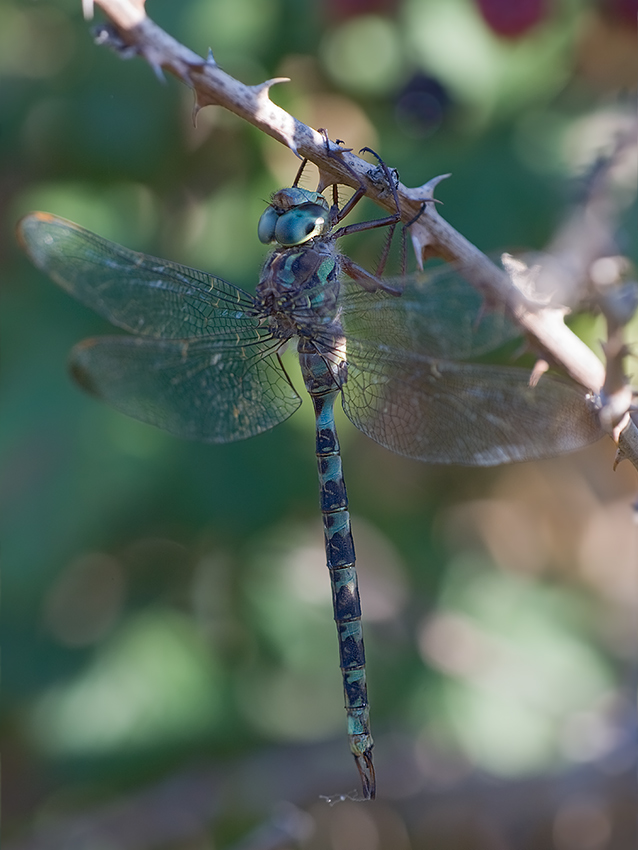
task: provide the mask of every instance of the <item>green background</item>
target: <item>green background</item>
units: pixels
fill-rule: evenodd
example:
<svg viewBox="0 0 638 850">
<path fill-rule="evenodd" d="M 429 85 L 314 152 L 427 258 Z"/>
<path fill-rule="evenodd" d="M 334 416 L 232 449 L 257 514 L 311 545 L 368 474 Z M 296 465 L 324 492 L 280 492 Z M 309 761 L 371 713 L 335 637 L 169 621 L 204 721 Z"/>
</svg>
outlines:
<svg viewBox="0 0 638 850">
<path fill-rule="evenodd" d="M 106 324 L 58 290 L 19 254 L 13 233 L 17 219 L 32 208 L 62 215 L 129 247 L 197 266 L 253 290 L 265 252 L 256 237 L 257 220 L 271 192 L 295 178 L 295 155 L 219 108 L 206 107 L 192 124 L 193 94 L 172 77 L 162 84 L 139 57 L 126 62 L 93 42 L 77 1 L 2 2 L 0 6 L 0 138 L 2 385 L 0 512 L 3 571 L 5 830 L 14 847 L 214 847 L 403 848 L 625 848 L 633 825 L 630 736 L 634 714 L 629 672 L 634 654 L 636 535 L 630 520 L 636 473 L 626 463 L 613 473 L 614 448 L 609 439 L 567 458 L 492 470 L 429 467 L 392 455 L 339 419 L 361 580 L 380 801 L 327 807 L 317 796 L 350 790 L 357 780 L 347 745 L 328 577 L 324 571 L 310 404 L 272 432 L 229 447 L 186 444 L 107 409 L 75 388 L 65 370 L 66 353 L 81 338 L 110 331 Z M 356 149 L 368 144 L 411 186 L 452 171 L 437 191 L 443 216 L 484 251 L 548 246 L 583 193 L 586 173 L 634 117 L 635 29 L 622 15 L 623 3 L 558 2 L 518 39 L 498 38 L 470 0 L 310 4 L 301 0 L 148 0 L 148 15 L 201 56 L 210 46 L 222 68 L 250 85 L 278 75 L 292 80 L 271 90 L 275 102 Z M 617 250 L 636 260 L 635 168 L 622 161 L 611 183 Z M 343 248 L 373 269 L 383 242 L 375 232 Z M 577 327 L 597 352 L 604 328 L 587 317 Z M 277 828 L 298 836 L 276 842 Z"/>
</svg>

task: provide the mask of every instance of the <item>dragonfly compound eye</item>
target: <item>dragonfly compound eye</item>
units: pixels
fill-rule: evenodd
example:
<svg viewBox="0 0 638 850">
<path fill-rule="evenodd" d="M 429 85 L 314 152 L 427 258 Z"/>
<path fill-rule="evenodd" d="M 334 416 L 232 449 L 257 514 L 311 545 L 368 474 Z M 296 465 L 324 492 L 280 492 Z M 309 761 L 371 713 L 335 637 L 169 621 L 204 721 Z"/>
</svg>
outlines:
<svg viewBox="0 0 638 850">
<path fill-rule="evenodd" d="M 276 224 L 280 215 L 271 205 L 265 211 L 260 218 L 258 226 L 258 239 L 264 244 L 268 244 L 274 241 L 275 237 L 275 230 Z"/>
<path fill-rule="evenodd" d="M 285 246 L 293 246 L 301 244 L 317 236 L 323 235 L 327 229 L 327 211 L 318 204 L 309 203 L 295 207 L 278 218 L 275 224 L 275 238 L 278 243 Z"/>
</svg>

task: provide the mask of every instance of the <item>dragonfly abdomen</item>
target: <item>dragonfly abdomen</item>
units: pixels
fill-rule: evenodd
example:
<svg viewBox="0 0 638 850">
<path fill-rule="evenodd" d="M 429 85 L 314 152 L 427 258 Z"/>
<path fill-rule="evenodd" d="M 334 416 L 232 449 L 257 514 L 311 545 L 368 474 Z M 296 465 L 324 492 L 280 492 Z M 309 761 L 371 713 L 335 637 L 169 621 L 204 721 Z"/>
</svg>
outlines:
<svg viewBox="0 0 638 850">
<path fill-rule="evenodd" d="M 328 365 L 319 353 L 310 354 L 305 348 L 304 341 L 300 340 L 299 353 L 306 386 L 312 398 L 316 419 L 316 451 L 327 564 L 331 581 L 334 617 L 337 628 L 349 741 L 362 781 L 364 797 L 368 799 L 375 797 L 375 776 L 372 756 L 373 742 L 370 730 L 365 665 L 365 654 L 355 556 L 346 489 L 334 416 L 334 404 L 339 392 L 339 388 Z"/>
</svg>

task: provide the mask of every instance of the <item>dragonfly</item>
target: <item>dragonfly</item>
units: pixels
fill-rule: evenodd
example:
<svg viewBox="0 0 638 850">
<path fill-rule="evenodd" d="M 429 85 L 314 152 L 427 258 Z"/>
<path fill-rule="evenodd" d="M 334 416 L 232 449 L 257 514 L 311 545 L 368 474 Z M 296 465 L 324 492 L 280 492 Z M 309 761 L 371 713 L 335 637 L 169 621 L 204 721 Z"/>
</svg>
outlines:
<svg viewBox="0 0 638 850">
<path fill-rule="evenodd" d="M 178 437 L 210 443 L 227 443 L 253 437 L 285 421 L 302 403 L 282 361 L 283 347 L 295 340 L 304 385 L 314 406 L 316 428 L 315 446 L 327 565 L 331 582 L 349 742 L 361 780 L 361 799 L 375 798 L 376 782 L 367 688 L 361 608 L 348 501 L 333 410 L 338 398 L 348 419 L 363 433 L 393 452 L 424 462 L 485 466 L 536 459 L 579 449 L 603 435 L 595 411 L 583 388 L 561 377 L 546 375 L 533 387 L 528 369 L 470 362 L 520 334 L 503 314 L 485 311 L 480 294 L 456 272 L 407 276 L 391 281 L 367 273 L 339 251 L 338 239 L 357 230 L 396 225 L 401 213 L 392 215 L 367 222 L 340 225 L 366 191 L 362 185 L 340 209 L 335 188 L 331 205 L 323 195 L 297 186 L 303 166 L 292 186 L 276 191 L 259 221 L 259 241 L 274 247 L 264 263 L 254 295 L 212 274 L 127 249 L 59 217 L 44 212 L 29 213 L 18 225 L 19 240 L 32 261 L 67 292 L 126 333 L 89 339 L 74 346 L 70 371 L 83 387 L 125 414 L 161 428 Z"/>
</svg>

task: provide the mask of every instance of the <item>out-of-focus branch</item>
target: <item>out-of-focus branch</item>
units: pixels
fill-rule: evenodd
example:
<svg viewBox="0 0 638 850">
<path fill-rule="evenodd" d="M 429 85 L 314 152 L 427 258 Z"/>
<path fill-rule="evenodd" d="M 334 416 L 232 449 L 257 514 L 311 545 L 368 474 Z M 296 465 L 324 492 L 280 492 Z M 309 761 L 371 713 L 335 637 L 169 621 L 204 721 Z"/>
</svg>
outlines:
<svg viewBox="0 0 638 850">
<path fill-rule="evenodd" d="M 638 455 L 638 430 L 628 416 L 635 396 L 624 369 L 624 358 L 633 352 L 626 344 L 625 330 L 638 305 L 638 285 L 635 281 L 621 282 L 631 266 L 623 256 L 616 256 L 617 248 L 615 234 L 620 210 L 630 202 L 631 194 L 627 192 L 627 179 L 618 175 L 634 170 L 632 166 L 637 151 L 638 123 L 635 117 L 627 117 L 619 126 L 611 151 L 597 157 L 581 182 L 582 187 L 580 201 L 558 229 L 549 248 L 549 261 L 545 265 L 545 273 L 550 280 L 544 284 L 540 281 L 540 288 L 557 287 L 566 303 L 589 287 L 594 301 L 600 309 L 607 322 L 607 340 L 601 343 L 605 359 L 605 379 L 600 394 L 602 406 L 600 413 L 602 425 L 618 444 L 617 463 L 624 459 L 630 460 L 635 466 Z"/>
<path fill-rule="evenodd" d="M 318 166 L 323 187 L 338 182 L 356 188 L 363 183 L 369 197 L 387 210 L 394 210 L 392 194 L 376 166 L 326 140 L 322 134 L 299 121 L 270 100 L 270 89 L 273 84 L 285 81 L 279 78 L 254 86 L 246 86 L 221 70 L 211 56 L 204 59 L 174 39 L 145 15 L 144 0 L 94 0 L 112 22 L 115 39 L 127 53 L 134 52 L 145 58 L 153 68 L 167 70 L 192 88 L 195 94 L 195 113 L 207 105 L 223 106 L 288 147 L 298 156 L 306 158 Z M 435 204 L 422 202 L 433 197 L 434 188 L 443 177 L 436 177 L 419 187 L 408 188 L 399 183 L 397 189 L 403 220 L 407 224 L 422 212 L 409 229 L 419 262 L 430 256 L 437 256 L 455 264 L 467 279 L 481 291 L 489 307 L 503 306 L 518 324 L 534 348 L 589 390 L 599 391 L 605 380 L 604 366 L 596 356 L 564 323 L 564 312 L 536 302 L 517 286 L 510 276 L 446 222 L 439 214 Z M 638 469 L 638 452 L 625 453 Z"/>
<path fill-rule="evenodd" d="M 623 259 L 610 257 L 597 261 L 593 267 L 593 277 L 599 291 L 599 304 L 607 324 L 607 340 L 602 344 L 606 362 L 606 376 L 601 392 L 602 407 L 600 413 L 604 428 L 615 436 L 618 443 L 617 464 L 624 459 L 631 459 L 638 447 L 638 431 L 630 418 L 629 411 L 632 405 L 634 394 L 624 370 L 624 358 L 632 352 L 625 343 L 625 328 L 634 315 L 638 306 L 638 284 L 635 280 L 622 285 L 619 281 L 606 276 L 614 272 L 614 264 L 618 267 L 615 272 L 620 273 Z"/>
</svg>

